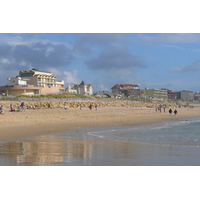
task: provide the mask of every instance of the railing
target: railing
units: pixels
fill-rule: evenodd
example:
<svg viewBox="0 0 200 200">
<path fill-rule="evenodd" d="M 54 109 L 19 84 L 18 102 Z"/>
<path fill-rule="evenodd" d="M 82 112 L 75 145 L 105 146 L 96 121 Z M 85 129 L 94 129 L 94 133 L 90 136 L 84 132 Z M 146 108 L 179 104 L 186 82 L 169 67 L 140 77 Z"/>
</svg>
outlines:
<svg viewBox="0 0 200 200">
<path fill-rule="evenodd" d="M 5 87 L 14 87 L 14 85 L 5 85 L 7 86 L 2 86 Z"/>
<path fill-rule="evenodd" d="M 45 87 L 42 85 L 34 85 L 34 87 Z"/>
</svg>

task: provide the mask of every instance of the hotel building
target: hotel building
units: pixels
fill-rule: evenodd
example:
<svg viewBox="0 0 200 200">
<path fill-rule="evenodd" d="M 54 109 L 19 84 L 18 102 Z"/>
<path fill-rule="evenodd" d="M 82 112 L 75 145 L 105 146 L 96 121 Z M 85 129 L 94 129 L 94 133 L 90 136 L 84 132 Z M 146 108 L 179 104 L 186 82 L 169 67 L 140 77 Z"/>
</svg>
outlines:
<svg viewBox="0 0 200 200">
<path fill-rule="evenodd" d="M 30 70 L 20 71 L 18 76 L 17 76 L 13 78 L 7 78 L 7 85 L 5 86 L 0 86 L 0 93 L 5 93 L 6 96 L 11 95 L 20 95 L 18 94 L 30 95 L 45 94 L 54 93 L 62 91 L 64 91 L 64 81 L 57 81 L 56 78 L 51 72 L 41 71 L 37 69 L 34 68 Z"/>
</svg>

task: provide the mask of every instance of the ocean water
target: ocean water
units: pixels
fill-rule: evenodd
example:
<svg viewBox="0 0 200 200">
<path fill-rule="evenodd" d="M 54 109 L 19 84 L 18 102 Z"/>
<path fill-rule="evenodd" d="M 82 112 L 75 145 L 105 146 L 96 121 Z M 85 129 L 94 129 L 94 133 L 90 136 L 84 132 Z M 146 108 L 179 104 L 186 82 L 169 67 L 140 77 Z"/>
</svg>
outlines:
<svg viewBox="0 0 200 200">
<path fill-rule="evenodd" d="M 117 141 L 124 142 L 130 142 L 144 144 L 162 145 L 166 146 L 170 146 L 193 147 L 200 147 L 200 118 L 195 118 L 193 119 L 185 119 L 178 121 L 165 122 L 165 123 L 149 125 L 133 127 L 126 127 L 114 129 L 110 129 L 101 131 L 92 131 L 87 133 L 87 134 L 107 140 Z"/>
<path fill-rule="evenodd" d="M 3 166 L 72 166 L 155 166 L 200 166 L 200 118 L 196 118 L 194 119 L 185 119 L 169 122 L 159 124 L 139 126 L 129 127 L 100 127 L 80 128 L 71 130 L 64 132 L 38 136 L 22 138 L 16 141 L 9 141 L 0 143 L 0 165 Z"/>
</svg>

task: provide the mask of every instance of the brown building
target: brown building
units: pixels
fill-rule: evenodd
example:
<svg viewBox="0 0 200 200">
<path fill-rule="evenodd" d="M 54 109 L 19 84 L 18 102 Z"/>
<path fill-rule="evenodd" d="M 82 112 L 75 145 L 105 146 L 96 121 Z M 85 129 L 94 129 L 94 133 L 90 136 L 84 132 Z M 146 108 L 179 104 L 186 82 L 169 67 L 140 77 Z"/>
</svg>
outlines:
<svg viewBox="0 0 200 200">
<path fill-rule="evenodd" d="M 117 84 L 115 85 L 111 88 L 112 90 L 113 95 L 115 93 L 120 94 L 126 97 L 132 96 L 135 97 L 139 97 L 140 95 L 140 89 L 138 85 L 128 84 Z"/>
<path fill-rule="evenodd" d="M 161 89 L 168 91 L 167 92 L 167 98 L 172 100 L 175 99 L 176 99 L 176 92 L 174 92 L 168 89 L 164 88 Z"/>
</svg>

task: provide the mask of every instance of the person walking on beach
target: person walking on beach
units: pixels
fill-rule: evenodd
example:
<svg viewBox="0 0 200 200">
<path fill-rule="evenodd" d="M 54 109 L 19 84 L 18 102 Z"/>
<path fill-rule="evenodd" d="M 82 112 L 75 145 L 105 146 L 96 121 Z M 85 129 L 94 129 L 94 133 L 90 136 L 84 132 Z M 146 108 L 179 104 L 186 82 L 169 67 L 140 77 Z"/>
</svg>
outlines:
<svg viewBox="0 0 200 200">
<path fill-rule="evenodd" d="M 98 105 L 96 103 L 95 108 L 97 111 L 98 109 Z"/>
<path fill-rule="evenodd" d="M 175 108 L 174 114 L 176 115 L 178 112 Z"/>
<path fill-rule="evenodd" d="M 92 104 L 90 104 L 89 107 L 90 110 L 92 110 Z"/>
<path fill-rule="evenodd" d="M 164 113 L 165 113 L 166 105 L 163 106 Z"/>
<path fill-rule="evenodd" d="M 68 109 L 66 105 L 65 104 L 64 108 L 66 111 Z"/>
<path fill-rule="evenodd" d="M 1 105 L 0 108 L 0 114 L 4 114 L 3 107 L 3 105 Z"/>
<path fill-rule="evenodd" d="M 160 103 L 159 108 L 159 109 L 161 113 L 162 106 Z"/>
<path fill-rule="evenodd" d="M 170 107 L 169 112 L 170 116 L 172 112 L 171 108 Z"/>
<path fill-rule="evenodd" d="M 20 106 L 23 111 L 25 111 L 24 105 L 25 106 L 24 102 L 22 102 Z"/>
</svg>

